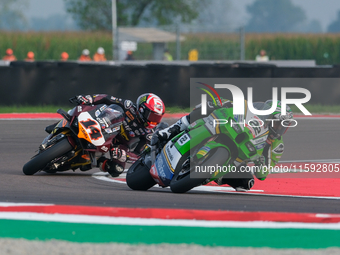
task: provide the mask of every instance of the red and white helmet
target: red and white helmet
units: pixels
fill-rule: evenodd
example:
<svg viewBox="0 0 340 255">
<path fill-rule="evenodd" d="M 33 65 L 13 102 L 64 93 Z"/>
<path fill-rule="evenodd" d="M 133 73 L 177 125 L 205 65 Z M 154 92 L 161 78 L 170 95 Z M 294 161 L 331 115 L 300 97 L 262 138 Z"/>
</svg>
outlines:
<svg viewBox="0 0 340 255">
<path fill-rule="evenodd" d="M 165 112 L 165 106 L 163 102 L 157 95 L 150 93 L 145 93 L 138 97 L 136 104 L 137 105 L 137 109 L 139 116 L 145 123 L 145 127 L 149 129 L 155 128 L 161 121 L 162 118 Z"/>
</svg>

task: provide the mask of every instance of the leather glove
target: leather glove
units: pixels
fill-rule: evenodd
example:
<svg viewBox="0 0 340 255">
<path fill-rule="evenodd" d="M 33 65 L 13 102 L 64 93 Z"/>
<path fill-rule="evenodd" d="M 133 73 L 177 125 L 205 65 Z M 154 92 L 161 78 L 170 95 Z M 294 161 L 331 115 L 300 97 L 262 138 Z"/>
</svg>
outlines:
<svg viewBox="0 0 340 255">
<path fill-rule="evenodd" d="M 80 105 L 88 105 L 93 103 L 93 100 L 91 96 L 90 95 L 82 96 L 84 95 L 80 95 L 76 96 L 79 106 Z"/>
<path fill-rule="evenodd" d="M 161 138 L 162 138 L 159 133 L 159 131 L 158 131 L 156 132 L 152 135 L 152 136 L 150 144 L 152 146 L 159 144 L 161 142 Z"/>
<path fill-rule="evenodd" d="M 257 166 L 262 165 L 266 165 L 265 158 L 262 154 L 258 159 L 254 161 L 255 165 Z"/>
<path fill-rule="evenodd" d="M 127 160 L 127 156 L 126 151 L 118 148 L 114 148 L 112 149 L 113 157 L 113 158 L 119 160 L 121 162 L 126 162 Z"/>
<path fill-rule="evenodd" d="M 256 167 L 255 167 L 254 176 L 255 174 L 256 178 L 262 181 L 266 179 L 266 177 L 262 176 L 261 177 L 261 172 L 260 172 L 258 167 L 262 166 L 266 166 L 267 165 L 266 160 L 266 159 L 262 154 L 259 159 L 254 161 L 255 166 L 258 166 Z"/>
</svg>

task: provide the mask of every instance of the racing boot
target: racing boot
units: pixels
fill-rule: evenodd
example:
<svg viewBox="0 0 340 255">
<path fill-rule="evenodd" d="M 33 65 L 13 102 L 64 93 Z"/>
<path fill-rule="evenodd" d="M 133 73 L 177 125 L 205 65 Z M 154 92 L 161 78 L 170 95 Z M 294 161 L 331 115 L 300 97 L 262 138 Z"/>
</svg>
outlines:
<svg viewBox="0 0 340 255">
<path fill-rule="evenodd" d="M 161 142 L 167 141 L 174 137 L 178 134 L 184 130 L 189 126 L 189 122 L 187 116 L 185 116 L 180 119 L 174 124 L 162 130 L 156 131 L 153 136 L 151 141 L 151 145 L 155 145 Z"/>
<path fill-rule="evenodd" d="M 223 185 L 227 184 L 232 187 L 237 191 L 245 191 L 243 192 L 250 190 L 253 186 L 255 181 L 252 174 L 249 172 L 231 172 L 224 175 L 224 176 L 217 179 L 214 181 L 219 185 Z"/>
<path fill-rule="evenodd" d="M 241 191 L 245 192 L 249 190 L 253 187 L 255 180 L 254 182 L 254 178 L 244 178 L 240 179 L 230 178 L 221 178 L 220 182 L 216 184 L 222 185 L 227 184 L 232 187 L 237 191 Z M 219 177 L 218 181 L 220 179 Z"/>
<path fill-rule="evenodd" d="M 115 161 L 111 160 L 108 159 L 104 157 L 100 157 L 97 161 L 99 169 L 104 172 L 108 172 L 112 177 L 118 177 L 124 171 L 124 167 L 123 164 L 121 164 Z"/>
</svg>

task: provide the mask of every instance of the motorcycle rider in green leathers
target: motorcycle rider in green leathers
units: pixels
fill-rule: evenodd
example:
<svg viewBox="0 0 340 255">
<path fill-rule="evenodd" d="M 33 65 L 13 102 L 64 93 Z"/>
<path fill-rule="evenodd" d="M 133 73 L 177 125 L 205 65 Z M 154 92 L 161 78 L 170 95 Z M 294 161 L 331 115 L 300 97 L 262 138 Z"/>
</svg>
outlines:
<svg viewBox="0 0 340 255">
<path fill-rule="evenodd" d="M 263 147 L 262 154 L 254 163 L 253 171 L 239 171 L 243 165 L 243 168 L 247 166 L 245 162 L 235 162 L 238 170 L 234 172 L 227 173 L 223 176 L 214 181 L 219 185 L 227 184 L 238 191 L 245 191 L 249 190 L 254 186 L 254 174 L 258 180 L 264 181 L 272 168 L 273 169 L 278 162 L 280 160 L 284 150 L 284 145 L 282 136 L 287 130 L 293 121 L 293 114 L 290 108 L 287 105 L 286 115 L 281 115 L 281 104 L 278 100 L 276 109 L 272 114 L 265 116 L 257 116 L 263 121 L 264 125 L 268 130 L 266 140 L 264 137 L 262 147 Z M 154 134 L 154 138 L 151 144 L 152 146 L 160 142 L 167 141 L 188 128 L 189 125 L 202 117 L 201 112 L 201 105 L 197 105 L 191 113 L 181 118 L 174 124 L 162 130 L 158 131 Z M 218 105 L 213 105 L 212 102 L 208 101 L 207 114 L 212 113 L 216 108 L 223 107 L 229 108 L 233 107 L 232 101 L 226 100 L 222 100 L 222 107 L 219 102 Z M 260 102 L 254 103 L 254 107 L 259 110 L 263 110 L 271 108 L 273 102 L 269 100 L 264 103 Z"/>
</svg>

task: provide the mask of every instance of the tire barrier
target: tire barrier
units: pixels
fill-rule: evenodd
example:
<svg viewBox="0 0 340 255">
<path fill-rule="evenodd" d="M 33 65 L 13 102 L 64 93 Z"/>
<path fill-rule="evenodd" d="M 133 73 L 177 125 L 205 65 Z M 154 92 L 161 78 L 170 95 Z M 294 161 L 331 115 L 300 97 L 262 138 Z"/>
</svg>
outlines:
<svg viewBox="0 0 340 255">
<path fill-rule="evenodd" d="M 104 64 L 90 63 L 43 61 L 30 63 L 31 62 L 16 61 L 7 66 L 0 66 L 0 95 L 1 105 L 41 105 L 45 104 L 64 105 L 68 102 L 68 98 L 78 94 L 88 94 L 103 93 L 134 100 L 141 94 L 147 92 L 152 92 L 160 96 L 164 101 L 166 105 L 173 106 L 189 107 L 190 78 L 312 78 L 340 78 L 340 66 L 292 67 L 278 67 L 272 64 L 244 63 L 219 63 L 215 62 L 207 63 L 164 63 L 160 62 L 146 63 L 123 63 L 117 64 L 113 62 Z M 330 82 L 313 84 L 307 83 L 306 88 L 311 92 L 312 96 L 310 103 L 317 103 L 329 105 L 338 104 L 340 100 L 340 92 L 339 79 L 326 79 Z M 270 85 L 263 89 L 271 96 Z M 240 88 L 245 92 L 247 88 Z M 304 87 L 303 83 L 300 87 Z"/>
</svg>

